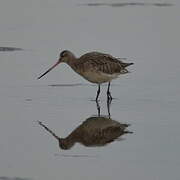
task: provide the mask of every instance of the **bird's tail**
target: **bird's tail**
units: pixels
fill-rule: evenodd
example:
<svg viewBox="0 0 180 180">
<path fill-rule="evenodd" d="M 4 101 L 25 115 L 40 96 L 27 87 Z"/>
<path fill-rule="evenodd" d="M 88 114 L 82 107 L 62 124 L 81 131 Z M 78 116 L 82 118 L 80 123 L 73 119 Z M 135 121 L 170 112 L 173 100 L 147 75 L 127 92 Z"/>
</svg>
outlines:
<svg viewBox="0 0 180 180">
<path fill-rule="evenodd" d="M 129 66 L 135 64 L 133 63 L 123 63 L 125 62 L 121 63 L 122 67 L 125 68 Z"/>
<path fill-rule="evenodd" d="M 133 132 L 131 131 L 126 130 L 125 132 L 124 130 L 124 134 L 133 134 Z"/>
</svg>

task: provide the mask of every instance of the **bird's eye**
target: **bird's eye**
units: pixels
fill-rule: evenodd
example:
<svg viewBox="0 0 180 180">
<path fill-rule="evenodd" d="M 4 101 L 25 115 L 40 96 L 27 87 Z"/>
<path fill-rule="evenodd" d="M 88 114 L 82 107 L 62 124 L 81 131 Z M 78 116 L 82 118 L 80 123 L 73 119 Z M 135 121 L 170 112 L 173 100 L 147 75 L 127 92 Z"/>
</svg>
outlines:
<svg viewBox="0 0 180 180">
<path fill-rule="evenodd" d="M 66 55 L 66 51 L 62 51 L 64 52 L 61 52 L 60 56 L 63 57 L 67 56 Z"/>
</svg>

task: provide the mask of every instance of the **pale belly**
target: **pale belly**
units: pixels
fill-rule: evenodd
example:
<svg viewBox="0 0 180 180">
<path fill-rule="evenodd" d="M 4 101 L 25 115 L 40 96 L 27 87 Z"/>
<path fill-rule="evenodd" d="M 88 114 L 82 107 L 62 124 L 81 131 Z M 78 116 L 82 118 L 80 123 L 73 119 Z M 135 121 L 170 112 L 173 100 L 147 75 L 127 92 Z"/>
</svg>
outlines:
<svg viewBox="0 0 180 180">
<path fill-rule="evenodd" d="M 93 83 L 97 83 L 98 84 L 102 83 L 109 82 L 113 79 L 118 77 L 119 73 L 113 74 L 108 74 L 100 72 L 94 72 L 91 71 L 87 72 L 83 72 L 83 74 L 79 74 L 87 80 Z"/>
</svg>

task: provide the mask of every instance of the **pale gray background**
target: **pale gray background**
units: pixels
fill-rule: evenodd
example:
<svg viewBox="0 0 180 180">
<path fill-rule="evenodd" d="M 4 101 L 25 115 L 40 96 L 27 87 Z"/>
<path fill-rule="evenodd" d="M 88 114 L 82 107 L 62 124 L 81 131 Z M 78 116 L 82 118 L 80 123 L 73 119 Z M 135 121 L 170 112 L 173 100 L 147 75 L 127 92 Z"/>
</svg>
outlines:
<svg viewBox="0 0 180 180">
<path fill-rule="evenodd" d="M 117 1 L 43 0 L 0 0 L 0 46 L 17 47 L 23 48 L 25 51 L 0 52 L 0 179 L 8 179 L 13 180 L 17 177 L 38 180 L 57 180 L 61 179 L 70 180 L 90 180 L 94 179 L 103 180 L 116 179 L 131 180 L 180 180 L 180 120 L 179 116 L 180 106 L 180 61 L 179 57 L 180 37 L 180 11 L 179 0 L 169 1 L 133 1 L 129 2 L 148 2 L 173 3 L 173 6 L 159 7 L 153 5 L 116 7 L 106 6 L 88 6 L 79 4 L 94 2 L 116 3 L 129 1 Z M 96 50 L 112 54 L 118 57 L 125 57 L 136 64 L 128 69 L 133 72 L 113 82 L 112 93 L 117 99 L 113 100 L 111 108 L 112 118 L 120 122 L 125 122 L 131 124 L 129 128 L 134 134 L 124 136 L 125 140 L 120 142 L 115 142 L 105 147 L 97 148 L 87 148 L 78 144 L 68 151 L 59 150 L 55 140 L 37 124 L 36 120 L 43 121 L 60 136 L 64 137 L 91 115 L 96 114 L 96 104 L 92 100 L 96 94 L 96 87 L 87 82 L 74 72 L 66 65 L 62 64 L 41 80 L 35 79 L 57 60 L 60 51 L 67 49 L 72 51 L 78 56 L 89 51 Z M 100 97 L 102 114 L 107 114 L 105 96 L 106 90 L 104 86 Z M 54 84 L 75 84 L 80 83 L 81 85 L 72 87 L 66 86 L 48 86 Z M 87 155 L 91 157 L 65 157 L 61 155 Z"/>
</svg>

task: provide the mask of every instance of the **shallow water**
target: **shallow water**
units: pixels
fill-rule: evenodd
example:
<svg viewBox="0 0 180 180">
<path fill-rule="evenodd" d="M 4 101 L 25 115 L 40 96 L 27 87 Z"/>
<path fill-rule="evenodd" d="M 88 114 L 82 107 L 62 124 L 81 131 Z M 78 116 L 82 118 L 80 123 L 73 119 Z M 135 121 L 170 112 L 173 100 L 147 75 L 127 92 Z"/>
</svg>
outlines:
<svg viewBox="0 0 180 180">
<path fill-rule="evenodd" d="M 180 44 L 179 37 L 180 28 L 179 23 L 179 1 L 145 1 L 149 4 L 160 3 L 174 4 L 170 6 L 157 7 L 152 5 L 145 6 L 129 5 L 125 7 L 114 8 L 109 4 L 120 3 L 119 1 L 100 1 L 110 6 L 88 6 L 89 1 L 61 1 L 57 0 L 47 1 L 34 0 L 30 1 L 18 0 L 1 2 L 0 11 L 0 47 L 7 47 L 22 48 L 24 51 L 0 52 L 0 112 L 1 116 L 0 125 L 0 180 L 25 180 L 30 179 L 34 180 L 65 179 L 100 179 L 104 180 L 108 179 L 161 180 L 179 180 L 180 160 L 179 156 L 180 148 L 179 116 L 180 98 L 179 94 L 180 90 L 179 76 L 180 72 L 179 49 Z M 132 72 L 113 81 L 111 91 L 114 98 L 110 106 L 111 118 L 120 123 L 132 125 L 126 128 L 134 134 L 124 134 L 120 140 L 116 140 L 104 146 L 98 146 L 88 147 L 78 143 L 68 150 L 60 149 L 56 140 L 36 122 L 41 121 L 60 137 L 65 137 L 90 117 L 98 114 L 97 106 L 94 101 L 97 87 L 87 82 L 73 71 L 66 65 L 62 64 L 40 80 L 36 78 L 57 60 L 59 52 L 67 48 L 79 56 L 85 52 L 97 50 L 108 53 L 118 57 L 127 57 L 126 61 L 136 63 L 128 69 Z M 102 115 L 108 116 L 108 110 L 106 102 L 106 86 L 102 86 L 99 105 Z M 130 1 L 136 3 L 140 1 Z M 91 3 L 100 3 L 95 1 Z M 87 4 L 82 6 L 79 4 Z"/>
</svg>

